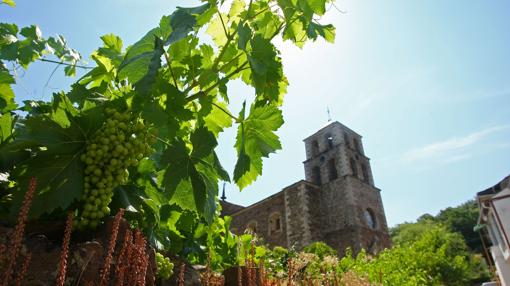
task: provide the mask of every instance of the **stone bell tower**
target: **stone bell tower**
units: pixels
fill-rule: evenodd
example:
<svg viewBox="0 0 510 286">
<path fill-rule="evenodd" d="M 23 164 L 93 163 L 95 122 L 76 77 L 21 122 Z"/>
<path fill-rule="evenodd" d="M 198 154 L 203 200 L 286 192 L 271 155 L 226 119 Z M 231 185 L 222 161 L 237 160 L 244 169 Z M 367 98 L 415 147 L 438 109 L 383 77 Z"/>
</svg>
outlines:
<svg viewBox="0 0 510 286">
<path fill-rule="evenodd" d="M 304 140 L 307 158 L 304 164 L 306 180 L 320 187 L 320 218 L 321 239 L 342 253 L 348 246 L 356 253 L 363 248 L 370 252 L 374 253 L 392 245 L 388 232 L 386 219 L 379 189 L 375 187 L 369 159 L 364 152 L 361 136 L 339 122 L 332 122 Z"/>
</svg>

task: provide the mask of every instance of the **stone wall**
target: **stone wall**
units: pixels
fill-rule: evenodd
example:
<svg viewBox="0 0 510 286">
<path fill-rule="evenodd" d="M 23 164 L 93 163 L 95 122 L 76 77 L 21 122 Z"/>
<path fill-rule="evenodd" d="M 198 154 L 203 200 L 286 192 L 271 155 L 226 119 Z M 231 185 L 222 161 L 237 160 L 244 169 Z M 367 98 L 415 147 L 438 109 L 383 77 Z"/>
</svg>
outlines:
<svg viewBox="0 0 510 286">
<path fill-rule="evenodd" d="M 353 218 L 353 211 L 354 199 L 353 194 L 347 187 L 345 176 L 321 186 L 321 217 L 322 231 L 325 233 L 331 232 L 355 225 L 355 221 Z"/>
<path fill-rule="evenodd" d="M 287 227 L 287 237 L 290 244 L 289 246 L 293 246 L 298 250 L 315 241 L 322 240 L 321 224 L 320 219 L 320 188 L 305 181 L 301 181 L 284 189 Z"/>
<path fill-rule="evenodd" d="M 238 234 L 242 234 L 250 223 L 255 222 L 257 229 L 257 235 L 261 237 L 270 245 L 278 245 L 287 247 L 286 224 L 285 200 L 284 202 L 285 195 L 282 191 L 263 200 L 245 208 L 237 213 L 232 214 L 232 222 L 231 227 L 234 233 Z M 280 214 L 280 220 L 281 230 L 270 234 L 269 227 L 269 217 L 275 213 Z"/>
<path fill-rule="evenodd" d="M 380 194 L 380 190 L 367 184 L 356 178 L 352 177 L 347 177 L 348 184 L 355 192 L 353 196 L 355 208 L 353 218 L 356 219 L 355 225 L 359 225 L 360 229 L 359 239 L 361 242 L 362 247 L 367 249 L 372 248 L 376 252 L 380 250 L 391 246 L 391 240 L 388 232 L 386 219 L 381 197 Z M 374 229 L 370 228 L 365 218 L 365 212 L 368 208 L 374 214 L 376 225 Z M 372 243 L 376 243 L 373 247 L 369 247 Z"/>
</svg>

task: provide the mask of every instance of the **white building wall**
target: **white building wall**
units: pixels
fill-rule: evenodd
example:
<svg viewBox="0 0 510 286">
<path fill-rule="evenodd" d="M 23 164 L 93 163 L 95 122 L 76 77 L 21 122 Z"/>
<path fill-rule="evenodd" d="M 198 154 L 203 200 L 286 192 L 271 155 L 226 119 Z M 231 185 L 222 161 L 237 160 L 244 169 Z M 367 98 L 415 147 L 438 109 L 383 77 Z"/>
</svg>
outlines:
<svg viewBox="0 0 510 286">
<path fill-rule="evenodd" d="M 495 264 L 498 275 L 501 281 L 501 286 L 510 286 L 510 262 L 504 259 L 502 252 L 501 254 L 501 249 L 497 246 L 493 246 L 489 249 L 491 250 L 491 254 L 494 259 Z"/>
<path fill-rule="evenodd" d="M 502 233 L 503 239 L 506 245 L 507 250 L 504 254 L 505 259 L 508 260 L 510 259 L 510 188 L 506 188 L 500 192 L 492 198 L 492 202 L 494 207 L 494 211 L 496 215 L 499 228 L 501 233 Z"/>
<path fill-rule="evenodd" d="M 488 223 L 489 231 L 493 245 L 490 250 L 494 260 L 496 268 L 503 286 L 510 286 L 510 245 L 509 241 L 510 235 L 510 188 L 506 188 L 493 197 L 492 198 L 492 208 L 489 212 Z"/>
</svg>

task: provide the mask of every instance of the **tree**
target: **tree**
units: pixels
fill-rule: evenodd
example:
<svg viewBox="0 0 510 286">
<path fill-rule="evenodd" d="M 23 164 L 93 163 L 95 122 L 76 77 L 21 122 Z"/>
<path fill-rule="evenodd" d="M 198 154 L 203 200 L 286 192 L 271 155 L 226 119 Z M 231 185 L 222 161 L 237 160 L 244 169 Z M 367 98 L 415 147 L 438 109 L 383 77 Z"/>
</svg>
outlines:
<svg viewBox="0 0 510 286">
<path fill-rule="evenodd" d="M 448 226 L 451 230 L 462 234 L 469 248 L 475 252 L 482 253 L 483 249 L 481 239 L 478 233 L 473 230 L 474 226 L 477 224 L 479 213 L 479 209 L 476 200 L 470 200 L 455 207 L 449 207 L 443 210 L 436 216 L 436 220 Z"/>
<path fill-rule="evenodd" d="M 473 256 L 467 251 L 467 247 L 460 233 L 451 232 L 447 227 L 431 223 L 423 224 L 402 224 L 398 242 L 393 248 L 385 250 L 373 258 L 368 258 L 363 251 L 355 259 L 348 255 L 340 261 L 340 267 L 342 272 L 353 270 L 361 275 L 368 275 L 371 281 L 380 282 L 384 285 L 476 285 L 488 278 L 488 274 L 482 263 L 479 256 Z M 405 237 L 410 239 L 404 241 Z M 416 236 L 408 235 L 412 233 Z"/>
<path fill-rule="evenodd" d="M 411 256 L 417 265 L 433 278 L 434 283 L 443 283 L 446 285 L 476 285 L 489 278 L 487 268 L 480 254 L 472 253 L 465 242 L 464 237 L 461 233 L 453 230 L 451 225 L 445 222 L 441 222 L 437 217 L 427 218 L 424 217 L 415 223 L 403 223 L 391 229 L 392 240 L 397 247 L 389 251 L 399 251 L 395 249 L 403 248 L 413 253 Z M 439 215 L 447 213 L 442 211 Z"/>
<path fill-rule="evenodd" d="M 419 217 L 416 223 L 405 223 L 398 225 L 390 230 L 391 235 L 394 242 L 398 243 L 402 241 L 409 241 L 412 237 L 416 237 L 418 233 L 422 233 L 428 226 L 436 224 L 441 224 L 445 226 L 451 231 L 460 233 L 464 239 L 469 249 L 477 253 L 482 253 L 483 249 L 482 243 L 479 234 L 473 231 L 473 227 L 477 224 L 479 214 L 479 210 L 475 200 L 470 200 L 455 207 L 449 207 L 440 211 L 436 216 L 425 214 Z"/>
</svg>

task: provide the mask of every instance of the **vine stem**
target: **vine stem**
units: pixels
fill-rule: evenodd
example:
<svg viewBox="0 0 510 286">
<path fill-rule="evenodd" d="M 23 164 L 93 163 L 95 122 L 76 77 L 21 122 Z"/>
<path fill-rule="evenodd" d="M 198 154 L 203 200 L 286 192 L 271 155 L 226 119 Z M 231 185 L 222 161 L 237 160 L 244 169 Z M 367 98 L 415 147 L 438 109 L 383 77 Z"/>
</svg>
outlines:
<svg viewBox="0 0 510 286">
<path fill-rule="evenodd" d="M 208 88 L 204 91 L 200 91 L 190 96 L 185 99 L 186 103 L 194 100 L 200 97 L 200 96 L 208 94 L 210 91 L 218 86 L 220 81 L 218 81 L 213 85 Z M 245 68 L 248 63 L 248 61 L 246 61 L 235 70 L 226 76 L 225 78 L 229 79 L 231 77 L 241 71 L 245 69 Z"/>
<path fill-rule="evenodd" d="M 75 68 L 89 69 L 93 69 L 93 67 L 79 65 L 66 63 L 62 61 L 58 61 L 50 60 L 42 58 L 41 58 L 37 60 L 40 60 L 38 61 L 54 63 L 63 65 L 72 66 L 77 67 Z"/>
<path fill-rule="evenodd" d="M 161 142 L 167 146 L 171 147 L 169 146 L 173 146 L 159 137 L 155 135 L 151 134 L 149 135 L 151 136 L 157 140 Z"/>
<path fill-rule="evenodd" d="M 240 121 L 237 117 L 233 115 L 222 107 L 217 104 L 213 102 L 212 105 L 216 107 L 222 111 L 233 119 L 237 122 L 241 122 Z"/>
<path fill-rule="evenodd" d="M 224 32 L 227 39 L 218 56 L 215 60 L 212 67 L 212 70 L 217 70 L 218 65 L 226 51 L 233 37 L 233 36 L 228 33 L 226 29 L 225 24 L 222 17 L 220 12 L 218 12 L 219 17 L 221 21 Z"/>
<path fill-rule="evenodd" d="M 167 64 L 169 68 L 174 84 L 176 88 L 178 88 L 177 81 L 175 75 L 171 66 L 171 61 L 170 61 L 168 53 L 163 49 L 163 53 L 167 62 Z"/>
</svg>

